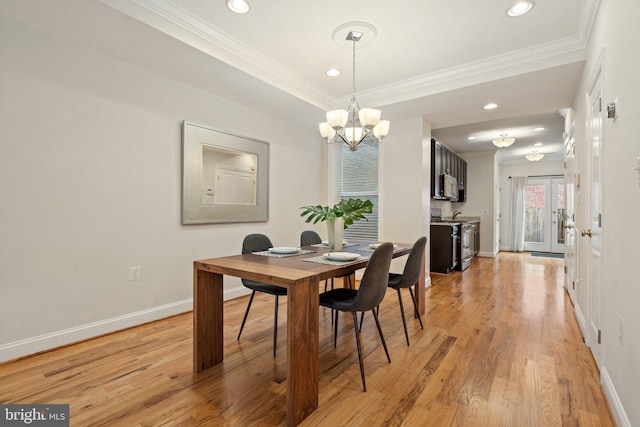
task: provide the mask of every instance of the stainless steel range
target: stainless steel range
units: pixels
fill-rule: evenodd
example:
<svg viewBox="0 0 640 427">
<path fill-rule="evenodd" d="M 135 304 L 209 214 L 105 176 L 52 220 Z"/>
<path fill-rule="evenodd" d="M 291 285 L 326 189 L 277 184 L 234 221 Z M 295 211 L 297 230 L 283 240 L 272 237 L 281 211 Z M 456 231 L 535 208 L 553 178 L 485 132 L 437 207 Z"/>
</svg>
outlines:
<svg viewBox="0 0 640 427">
<path fill-rule="evenodd" d="M 473 247 L 472 249 L 471 243 L 472 239 L 471 236 L 473 232 L 473 225 L 470 223 L 461 223 L 460 240 L 460 260 L 456 269 L 461 271 L 464 270 L 470 266 Z"/>
</svg>

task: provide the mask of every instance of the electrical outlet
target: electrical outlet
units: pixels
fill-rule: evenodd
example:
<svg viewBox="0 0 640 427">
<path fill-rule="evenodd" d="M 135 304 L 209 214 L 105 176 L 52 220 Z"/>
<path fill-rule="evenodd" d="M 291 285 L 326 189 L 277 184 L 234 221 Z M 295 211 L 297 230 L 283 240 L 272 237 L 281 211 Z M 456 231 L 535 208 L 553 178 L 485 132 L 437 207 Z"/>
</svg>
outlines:
<svg viewBox="0 0 640 427">
<path fill-rule="evenodd" d="M 622 317 L 620 315 L 618 318 L 618 338 L 621 345 L 625 344 L 624 343 L 624 330 L 623 326 L 624 322 Z"/>
<path fill-rule="evenodd" d="M 129 280 L 132 281 L 139 281 L 141 277 L 141 266 L 133 266 L 135 267 L 130 267 L 130 276 Z"/>
</svg>

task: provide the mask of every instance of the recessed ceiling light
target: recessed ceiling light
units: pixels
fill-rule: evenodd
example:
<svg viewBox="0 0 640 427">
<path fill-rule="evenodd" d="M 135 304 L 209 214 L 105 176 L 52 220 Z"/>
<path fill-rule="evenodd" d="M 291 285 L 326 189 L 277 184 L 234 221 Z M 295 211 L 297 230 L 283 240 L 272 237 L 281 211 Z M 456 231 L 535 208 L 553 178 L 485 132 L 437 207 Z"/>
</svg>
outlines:
<svg viewBox="0 0 640 427">
<path fill-rule="evenodd" d="M 475 136 L 471 136 L 467 138 L 469 141 L 477 139 L 476 138 Z"/>
<path fill-rule="evenodd" d="M 543 127 L 538 127 L 533 129 L 535 130 L 533 131 L 542 131 L 546 129 Z"/>
<path fill-rule="evenodd" d="M 493 103 L 489 103 L 485 105 L 484 104 L 483 109 L 487 110 L 491 110 L 497 108 L 498 106 L 497 104 Z"/>
<path fill-rule="evenodd" d="M 507 11 L 507 15 L 513 17 L 524 15 L 532 9 L 534 5 L 532 1 L 518 1 L 510 7 Z"/>
<path fill-rule="evenodd" d="M 339 76 L 341 73 L 341 71 L 337 69 L 333 68 L 326 70 L 325 74 L 328 76 L 333 77 Z"/>
<path fill-rule="evenodd" d="M 539 146 L 538 147 L 543 145 L 543 143 L 541 142 L 537 142 L 533 145 L 535 146 Z"/>
<path fill-rule="evenodd" d="M 247 13 L 249 10 L 249 4 L 244 0 L 226 0 L 226 4 L 229 9 L 235 13 L 242 14 Z"/>
</svg>

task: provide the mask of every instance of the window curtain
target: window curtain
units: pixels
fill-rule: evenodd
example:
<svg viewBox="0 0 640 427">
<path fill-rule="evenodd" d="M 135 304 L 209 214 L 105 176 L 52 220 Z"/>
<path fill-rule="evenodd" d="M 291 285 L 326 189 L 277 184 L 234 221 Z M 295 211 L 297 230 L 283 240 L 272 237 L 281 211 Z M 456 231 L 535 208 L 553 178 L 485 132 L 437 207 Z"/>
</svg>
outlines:
<svg viewBox="0 0 640 427">
<path fill-rule="evenodd" d="M 511 247 L 513 252 L 520 252 L 524 251 L 525 241 L 525 232 L 524 228 L 525 222 L 525 190 L 527 177 L 512 177 L 511 182 L 511 199 L 512 203 L 511 210 Z"/>
</svg>

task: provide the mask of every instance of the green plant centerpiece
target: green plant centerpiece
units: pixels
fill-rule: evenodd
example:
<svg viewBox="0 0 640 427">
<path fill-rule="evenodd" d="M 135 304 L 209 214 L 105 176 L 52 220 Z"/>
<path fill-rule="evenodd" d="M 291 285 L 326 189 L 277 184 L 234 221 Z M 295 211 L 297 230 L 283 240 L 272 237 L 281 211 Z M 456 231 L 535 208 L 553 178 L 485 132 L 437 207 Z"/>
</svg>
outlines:
<svg viewBox="0 0 640 427">
<path fill-rule="evenodd" d="M 308 223 L 312 222 L 315 224 L 322 221 L 327 222 L 329 246 L 330 250 L 341 250 L 343 241 L 343 230 L 346 229 L 356 221 L 362 219 L 369 220 L 364 216 L 373 212 L 373 203 L 369 200 L 354 199 L 350 198 L 341 200 L 332 207 L 319 205 L 313 205 L 301 207 L 303 211 L 299 216 L 306 217 L 305 222 Z"/>
</svg>

